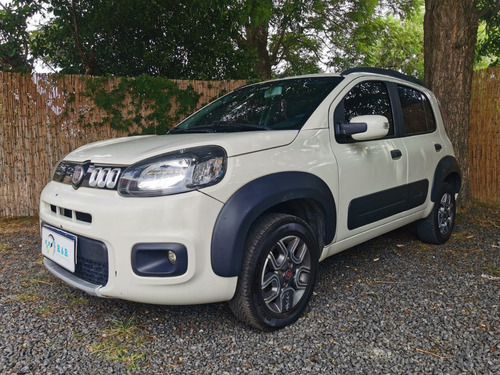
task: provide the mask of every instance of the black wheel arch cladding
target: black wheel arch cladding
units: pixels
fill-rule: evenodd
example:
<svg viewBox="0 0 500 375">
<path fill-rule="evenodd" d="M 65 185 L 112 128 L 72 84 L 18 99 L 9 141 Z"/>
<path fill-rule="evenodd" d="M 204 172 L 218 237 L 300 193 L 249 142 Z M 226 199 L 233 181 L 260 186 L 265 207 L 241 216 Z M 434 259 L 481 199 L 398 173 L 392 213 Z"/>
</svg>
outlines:
<svg viewBox="0 0 500 375">
<path fill-rule="evenodd" d="M 461 174 L 459 165 L 456 158 L 449 155 L 442 158 L 439 162 L 436 168 L 434 175 L 434 179 L 431 194 L 431 201 L 436 202 L 440 199 L 439 195 L 441 187 L 443 183 L 450 175 L 454 176 L 451 184 L 454 189 L 455 193 L 459 193 L 461 186 Z"/>
<path fill-rule="evenodd" d="M 335 203 L 332 193 L 325 182 L 315 175 L 304 172 L 281 172 L 264 176 L 250 182 L 242 187 L 230 197 L 219 214 L 214 227 L 211 246 L 211 258 L 212 268 L 215 274 L 224 277 L 233 277 L 239 275 L 242 263 L 245 240 L 252 223 L 262 214 L 271 208 L 288 201 L 303 199 L 315 200 L 323 210 L 325 222 L 325 243 L 329 243 L 334 239 L 336 222 L 336 210 Z"/>
</svg>

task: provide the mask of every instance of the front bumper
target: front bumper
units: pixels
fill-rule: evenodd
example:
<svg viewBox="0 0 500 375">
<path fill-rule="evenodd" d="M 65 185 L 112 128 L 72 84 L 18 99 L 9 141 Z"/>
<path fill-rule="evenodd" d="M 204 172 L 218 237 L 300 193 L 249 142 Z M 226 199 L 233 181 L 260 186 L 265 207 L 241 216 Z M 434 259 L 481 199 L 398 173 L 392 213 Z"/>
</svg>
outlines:
<svg viewBox="0 0 500 375">
<path fill-rule="evenodd" d="M 81 290 L 89 294 L 94 296 L 103 297 L 99 291 L 102 285 L 97 285 L 86 281 L 79 278 L 69 271 L 60 266 L 46 257 L 43 262 L 45 267 L 55 276 L 59 278 L 71 286 Z"/>
<path fill-rule="evenodd" d="M 42 222 L 75 235 L 102 242 L 107 249 L 108 257 L 108 282 L 104 285 L 96 285 L 80 279 L 73 274 L 49 260 L 45 259 L 44 264 L 53 274 L 75 287 L 97 296 L 123 299 L 146 303 L 163 304 L 193 304 L 226 301 L 232 298 L 236 288 L 237 278 L 226 278 L 215 275 L 211 266 L 210 247 L 213 227 L 223 203 L 197 191 L 170 196 L 143 198 L 122 197 L 115 191 L 87 188 L 73 189 L 71 185 L 63 184 L 51 181 L 41 193 L 40 218 Z M 175 274 L 158 276 L 154 273 L 137 272 L 132 265 L 133 249 L 142 244 L 162 244 L 171 243 L 181 244 L 187 251 L 187 266 L 182 274 Z"/>
</svg>

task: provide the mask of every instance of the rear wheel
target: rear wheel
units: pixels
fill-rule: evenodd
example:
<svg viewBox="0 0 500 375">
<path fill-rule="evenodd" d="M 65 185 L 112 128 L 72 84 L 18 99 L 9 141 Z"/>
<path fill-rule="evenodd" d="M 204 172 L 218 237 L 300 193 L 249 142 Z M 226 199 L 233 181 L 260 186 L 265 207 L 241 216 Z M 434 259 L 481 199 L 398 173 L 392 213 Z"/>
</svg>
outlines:
<svg viewBox="0 0 500 375">
<path fill-rule="evenodd" d="M 450 184 L 445 182 L 440 189 L 439 200 L 435 204 L 431 214 L 426 218 L 419 221 L 417 227 L 419 237 L 422 241 L 435 244 L 444 244 L 450 237 L 455 223 L 456 209 L 455 195 L 454 190 Z"/>
<path fill-rule="evenodd" d="M 319 251 L 316 240 L 309 226 L 301 219 L 291 215 L 283 214 L 270 214 L 261 217 L 253 226 L 248 235 L 242 269 L 238 282 L 236 294 L 230 302 L 230 306 L 236 316 L 241 320 L 257 328 L 270 331 L 281 328 L 294 322 L 301 316 L 308 303 L 312 294 L 316 279 L 318 265 Z"/>
</svg>

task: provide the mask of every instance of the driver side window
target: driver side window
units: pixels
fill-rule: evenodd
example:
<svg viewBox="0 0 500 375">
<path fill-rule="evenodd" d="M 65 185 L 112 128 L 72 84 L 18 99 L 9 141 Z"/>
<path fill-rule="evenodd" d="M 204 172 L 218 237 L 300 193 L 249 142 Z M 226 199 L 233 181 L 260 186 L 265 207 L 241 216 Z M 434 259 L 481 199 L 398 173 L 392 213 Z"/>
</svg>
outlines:
<svg viewBox="0 0 500 375">
<path fill-rule="evenodd" d="M 349 91 L 344 97 L 334 111 L 334 121 L 335 125 L 342 123 L 348 123 L 353 117 L 365 115 L 381 115 L 387 118 L 390 126 L 389 131 L 386 137 L 392 137 L 394 134 L 394 125 L 391 106 L 388 92 L 384 83 L 376 81 L 367 81 L 359 84 Z M 350 135 L 335 134 L 336 138 L 339 143 L 346 143 L 355 142 Z"/>
</svg>

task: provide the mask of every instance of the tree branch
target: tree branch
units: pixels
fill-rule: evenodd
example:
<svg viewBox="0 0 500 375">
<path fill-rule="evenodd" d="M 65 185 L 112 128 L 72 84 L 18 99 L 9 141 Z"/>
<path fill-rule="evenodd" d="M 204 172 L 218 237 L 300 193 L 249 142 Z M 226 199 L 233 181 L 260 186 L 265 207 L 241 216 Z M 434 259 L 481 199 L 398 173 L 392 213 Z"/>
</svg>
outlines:
<svg viewBox="0 0 500 375">
<path fill-rule="evenodd" d="M 492 10 L 492 14 L 493 14 L 492 18 L 494 18 L 496 14 L 498 14 L 500 11 L 500 0 L 495 0 L 495 3 Z M 480 19 L 484 17 L 489 11 L 490 9 L 489 5 L 486 5 L 478 14 L 478 18 Z"/>
<path fill-rule="evenodd" d="M 89 65 L 91 65 L 88 57 L 85 53 L 82 47 L 79 35 L 79 27 L 76 15 L 75 2 L 76 1 L 72 0 L 71 3 L 71 9 L 73 20 L 73 29 L 70 22 L 69 28 L 72 29 L 73 37 L 75 44 L 83 64 L 85 68 L 85 74 L 90 75 L 93 73 L 93 68 Z"/>
</svg>

